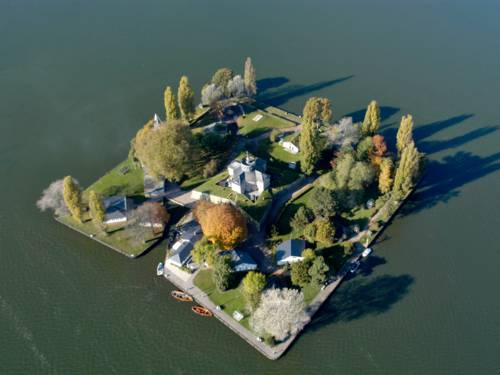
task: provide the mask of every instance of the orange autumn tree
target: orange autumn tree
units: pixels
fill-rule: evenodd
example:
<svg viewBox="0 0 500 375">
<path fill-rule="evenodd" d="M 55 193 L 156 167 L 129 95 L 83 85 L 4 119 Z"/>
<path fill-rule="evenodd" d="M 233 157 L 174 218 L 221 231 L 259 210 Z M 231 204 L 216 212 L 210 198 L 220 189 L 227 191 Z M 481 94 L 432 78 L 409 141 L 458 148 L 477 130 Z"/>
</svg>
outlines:
<svg viewBox="0 0 500 375">
<path fill-rule="evenodd" d="M 203 233 L 207 239 L 218 246 L 222 249 L 230 249 L 247 238 L 247 227 L 246 220 L 242 213 L 235 207 L 229 203 L 219 204 L 215 204 L 202 200 L 197 203 L 193 211 L 195 218 L 201 226 Z"/>
<path fill-rule="evenodd" d="M 372 137 L 373 147 L 372 153 L 371 153 L 370 157 L 373 165 L 379 167 L 382 161 L 382 158 L 386 155 L 387 151 L 387 145 L 386 145 L 384 137 L 380 135 L 376 135 Z"/>
</svg>

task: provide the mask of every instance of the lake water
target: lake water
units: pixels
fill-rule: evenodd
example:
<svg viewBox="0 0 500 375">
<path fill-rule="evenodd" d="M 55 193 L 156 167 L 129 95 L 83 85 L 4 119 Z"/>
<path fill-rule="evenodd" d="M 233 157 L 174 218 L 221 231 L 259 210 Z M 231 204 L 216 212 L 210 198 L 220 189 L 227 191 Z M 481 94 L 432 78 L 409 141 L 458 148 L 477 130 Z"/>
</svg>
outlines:
<svg viewBox="0 0 500 375">
<path fill-rule="evenodd" d="M 500 218 L 500 103 L 500 5 L 495 1 L 295 1 L 249 1 L 87 0 L 2 0 L 0 7 L 0 374 L 154 374 L 189 374 L 198 372 L 224 374 L 489 374 L 500 373 L 499 347 L 500 331 L 499 234 Z M 309 95 L 330 97 L 336 118 L 362 110 L 371 99 L 377 99 L 383 107 L 384 132 L 390 139 L 402 114 L 413 113 L 417 128 L 415 132 L 419 147 L 429 154 L 428 175 L 411 203 L 385 233 L 363 274 L 344 284 L 282 360 L 270 362 L 214 319 L 201 319 L 168 296 L 172 286 L 155 276 L 155 265 L 163 257 L 163 249 L 156 249 L 141 259 L 129 260 L 57 224 L 48 214 L 39 214 L 34 205 L 40 193 L 51 181 L 72 173 L 85 187 L 126 156 L 130 138 L 154 112 L 163 113 L 162 95 L 165 84 L 176 85 L 181 74 L 187 74 L 197 92 L 217 67 L 227 66 L 241 72 L 245 56 L 251 55 L 268 98 L 275 104 L 298 113 Z"/>
</svg>

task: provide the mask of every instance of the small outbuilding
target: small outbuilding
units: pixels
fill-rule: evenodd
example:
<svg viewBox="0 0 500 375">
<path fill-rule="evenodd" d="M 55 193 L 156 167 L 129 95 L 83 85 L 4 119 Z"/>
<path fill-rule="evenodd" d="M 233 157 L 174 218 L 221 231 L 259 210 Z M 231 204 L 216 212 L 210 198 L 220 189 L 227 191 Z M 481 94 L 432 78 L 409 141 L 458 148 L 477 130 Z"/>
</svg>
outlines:
<svg viewBox="0 0 500 375">
<path fill-rule="evenodd" d="M 277 265 L 281 265 L 290 264 L 299 261 L 303 260 L 302 253 L 305 247 L 305 241 L 300 239 L 294 239 L 292 240 L 288 240 L 283 242 L 277 247 L 276 252 L 276 259 Z"/>
<path fill-rule="evenodd" d="M 126 197 L 122 196 L 112 196 L 104 199 L 103 205 L 104 203 L 105 214 L 103 224 L 109 225 L 112 224 L 118 224 L 127 222 L 128 218 L 128 214 L 129 210 L 133 208 L 132 200 Z"/>
<path fill-rule="evenodd" d="M 285 150 L 292 154 L 298 154 L 299 152 L 299 147 L 297 146 L 293 143 L 289 141 L 283 141 L 281 144 L 284 150 Z"/>
</svg>

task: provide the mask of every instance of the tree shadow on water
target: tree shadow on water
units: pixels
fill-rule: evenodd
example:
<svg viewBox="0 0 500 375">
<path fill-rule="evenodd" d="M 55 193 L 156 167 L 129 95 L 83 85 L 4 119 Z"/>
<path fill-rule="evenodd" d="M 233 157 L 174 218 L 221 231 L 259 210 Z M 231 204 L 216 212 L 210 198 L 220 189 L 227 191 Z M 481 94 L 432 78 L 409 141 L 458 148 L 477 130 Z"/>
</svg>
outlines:
<svg viewBox="0 0 500 375">
<path fill-rule="evenodd" d="M 368 316 L 372 316 L 384 313 L 390 309 L 395 304 L 407 295 L 415 279 L 411 276 L 406 274 L 398 276 L 383 275 L 370 279 L 360 278 L 356 278 L 342 285 L 321 308 L 316 316 L 308 326 L 308 329 L 319 329 L 326 325 L 338 322 L 348 322 Z"/>
<path fill-rule="evenodd" d="M 484 157 L 467 152 L 461 151 L 453 155 L 444 157 L 442 161 L 429 161 L 426 166 L 426 175 L 415 193 L 411 198 L 403 207 L 400 213 L 403 216 L 411 214 L 433 207 L 439 203 L 447 203 L 450 199 L 459 195 L 459 189 L 467 184 L 500 170 L 500 152 Z"/>
<path fill-rule="evenodd" d="M 291 99 L 305 95 L 326 88 L 353 78 L 354 74 L 340 78 L 326 81 L 323 81 L 308 85 L 295 84 L 287 85 L 275 90 L 271 90 L 268 87 L 264 92 L 257 95 L 258 100 L 268 105 L 277 106 L 283 105 Z M 269 81 L 263 80 L 258 82 L 264 81 L 264 85 L 276 85 L 281 82 L 278 80 L 285 77 L 279 77 L 275 78 L 269 78 Z M 282 84 L 278 85 L 282 87 Z"/>
<path fill-rule="evenodd" d="M 257 83 L 257 91 L 260 95 L 261 94 L 266 91 L 272 89 L 279 87 L 289 82 L 289 79 L 286 77 L 280 76 L 278 77 L 270 77 L 258 80 Z"/>
<path fill-rule="evenodd" d="M 380 106 L 380 112 L 381 120 L 382 122 L 386 120 L 391 117 L 398 112 L 399 112 L 400 108 L 388 106 Z M 366 111 L 366 107 L 362 109 L 344 115 L 344 117 L 351 117 L 354 123 L 361 122 L 363 121 L 365 116 Z"/>
</svg>

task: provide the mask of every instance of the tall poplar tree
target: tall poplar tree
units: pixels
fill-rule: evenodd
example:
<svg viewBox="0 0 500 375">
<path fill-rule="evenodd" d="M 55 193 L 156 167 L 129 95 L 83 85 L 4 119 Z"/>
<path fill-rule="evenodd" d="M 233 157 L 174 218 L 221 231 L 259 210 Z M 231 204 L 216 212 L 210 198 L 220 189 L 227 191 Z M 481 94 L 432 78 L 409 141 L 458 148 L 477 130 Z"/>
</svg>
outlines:
<svg viewBox="0 0 500 375">
<path fill-rule="evenodd" d="M 302 129 L 301 129 L 299 146 L 300 150 L 300 161 L 301 169 L 304 173 L 309 174 L 313 172 L 315 164 L 317 163 L 320 157 L 324 142 L 321 132 L 321 127 L 331 121 L 332 113 L 329 100 L 326 98 L 321 98 L 313 97 L 308 99 L 304 107 L 302 121 L 303 119 Z"/>
<path fill-rule="evenodd" d="M 187 76 L 182 76 L 180 80 L 178 91 L 178 99 L 180 111 L 183 119 L 187 120 L 191 120 L 195 112 L 194 93 L 189 83 Z"/>
<path fill-rule="evenodd" d="M 251 59 L 250 57 L 247 57 L 244 68 L 244 82 L 246 91 L 249 96 L 255 96 L 257 92 L 256 76 L 256 72 Z"/>
<path fill-rule="evenodd" d="M 307 101 L 304 107 L 302 120 L 304 124 L 305 123 L 309 122 L 321 127 L 328 124 L 332 117 L 332 112 L 330 103 L 329 99 L 325 98 L 311 97 Z"/>
<path fill-rule="evenodd" d="M 164 92 L 164 102 L 167 122 L 174 120 L 180 119 L 180 111 L 177 103 L 175 99 L 175 96 L 170 86 L 167 86 Z"/>
<path fill-rule="evenodd" d="M 396 144 L 399 156 L 401 156 L 403 151 L 406 146 L 413 142 L 413 119 L 411 115 L 407 115 L 402 117 L 400 125 L 397 133 L 396 140 Z"/>
<path fill-rule="evenodd" d="M 378 183 L 379 191 L 384 194 L 388 193 L 391 189 L 393 181 L 392 175 L 393 171 L 393 164 L 391 158 L 383 158 L 380 165 L 380 171 Z"/>
<path fill-rule="evenodd" d="M 362 131 L 364 135 L 374 135 L 379 129 L 381 120 L 380 109 L 377 102 L 373 99 L 369 104 L 367 108 L 362 126 Z"/>
<path fill-rule="evenodd" d="M 101 199 L 93 189 L 89 194 L 89 204 L 90 214 L 95 225 L 97 226 L 101 226 L 104 220 L 105 216 L 105 211 L 104 206 Z"/>
<path fill-rule="evenodd" d="M 401 156 L 394 179 L 393 194 L 397 199 L 404 197 L 413 188 L 415 177 L 416 177 L 420 167 L 420 163 L 421 155 L 418 151 L 413 141 L 402 150 Z"/>
<path fill-rule="evenodd" d="M 82 211 L 81 192 L 74 180 L 71 176 L 66 176 L 63 181 L 63 195 L 64 201 L 72 216 L 77 220 L 81 222 L 82 220 Z"/>
</svg>

